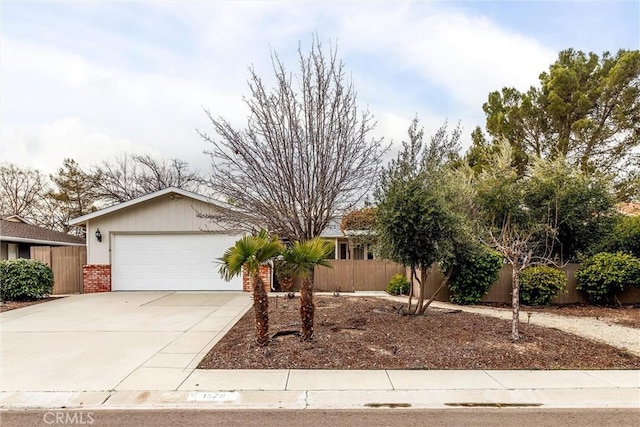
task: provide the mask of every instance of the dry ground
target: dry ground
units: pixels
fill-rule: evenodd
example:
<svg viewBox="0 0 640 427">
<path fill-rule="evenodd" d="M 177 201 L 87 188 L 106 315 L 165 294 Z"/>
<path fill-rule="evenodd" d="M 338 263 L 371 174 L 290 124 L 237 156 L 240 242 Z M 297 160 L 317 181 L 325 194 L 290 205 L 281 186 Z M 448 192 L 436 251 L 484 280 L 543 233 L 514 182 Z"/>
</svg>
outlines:
<svg viewBox="0 0 640 427">
<path fill-rule="evenodd" d="M 640 369 L 640 358 L 615 348 L 556 330 L 525 324 L 521 325 L 522 340 L 515 343 L 510 340 L 510 321 L 452 310 L 429 309 L 425 316 L 401 316 L 396 312 L 400 304 L 378 298 L 341 296 L 337 297 L 316 297 L 316 324 L 314 341 L 302 342 L 297 335 L 280 333 L 299 330 L 298 299 L 270 299 L 270 333 L 275 336 L 266 348 L 255 344 L 253 312 L 249 311 L 204 358 L 199 367 L 207 369 L 537 369 Z"/>
<path fill-rule="evenodd" d="M 42 303 L 60 298 L 61 297 L 43 297 L 45 298 L 40 298 L 36 300 L 30 301 L 5 301 L 0 304 L 0 312 L 3 312 L 29 306 Z"/>
<path fill-rule="evenodd" d="M 608 307 L 585 305 L 577 305 L 571 305 L 544 307 L 522 307 L 522 312 L 541 312 L 565 316 L 590 317 L 610 323 L 640 329 L 640 307 L 632 305 L 625 305 L 617 307 Z"/>
</svg>

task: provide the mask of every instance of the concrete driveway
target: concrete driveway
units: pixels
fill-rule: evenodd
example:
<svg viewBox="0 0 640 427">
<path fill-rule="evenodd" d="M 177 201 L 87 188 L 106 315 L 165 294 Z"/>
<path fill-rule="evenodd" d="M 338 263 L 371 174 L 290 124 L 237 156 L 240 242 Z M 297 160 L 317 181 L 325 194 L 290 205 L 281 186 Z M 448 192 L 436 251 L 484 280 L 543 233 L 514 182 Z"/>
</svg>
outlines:
<svg viewBox="0 0 640 427">
<path fill-rule="evenodd" d="M 0 314 L 1 347 L 0 372 L 1 392 L 54 391 L 164 390 L 175 390 L 181 385 L 208 351 L 251 306 L 249 294 L 237 292 L 114 292 L 97 294 L 77 295 Z"/>
</svg>

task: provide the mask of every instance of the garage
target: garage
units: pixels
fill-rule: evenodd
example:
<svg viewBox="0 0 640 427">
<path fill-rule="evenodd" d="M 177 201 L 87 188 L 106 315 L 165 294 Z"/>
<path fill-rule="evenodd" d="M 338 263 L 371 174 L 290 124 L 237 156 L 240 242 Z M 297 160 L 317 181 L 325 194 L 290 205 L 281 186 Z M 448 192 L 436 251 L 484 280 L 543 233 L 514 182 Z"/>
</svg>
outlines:
<svg viewBox="0 0 640 427">
<path fill-rule="evenodd" d="M 239 236 L 203 233 L 195 234 L 133 235 L 115 235 L 112 265 L 112 291 L 179 290 L 242 290 L 242 279 L 237 277 L 228 282 L 220 277 L 218 260 L 227 248 L 233 245 Z"/>
<path fill-rule="evenodd" d="M 212 212 L 233 215 L 232 207 L 205 196 L 174 187 L 170 187 L 98 210 L 72 220 L 69 224 L 84 228 L 86 235 L 87 261 L 83 268 L 83 293 L 119 291 L 249 291 L 249 282 L 237 277 L 228 282 L 220 277 L 218 260 L 246 231 L 235 223 L 227 223 L 222 220 L 210 221 L 208 214 Z"/>
</svg>

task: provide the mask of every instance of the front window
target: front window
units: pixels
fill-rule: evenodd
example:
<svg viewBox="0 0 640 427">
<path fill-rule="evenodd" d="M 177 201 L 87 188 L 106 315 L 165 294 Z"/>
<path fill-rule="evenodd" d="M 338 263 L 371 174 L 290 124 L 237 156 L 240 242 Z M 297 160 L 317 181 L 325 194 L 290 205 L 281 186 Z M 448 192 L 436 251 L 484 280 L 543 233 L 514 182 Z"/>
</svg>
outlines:
<svg viewBox="0 0 640 427">
<path fill-rule="evenodd" d="M 8 259 L 12 260 L 13 259 L 17 259 L 18 257 L 18 244 L 12 243 L 8 243 Z"/>
</svg>

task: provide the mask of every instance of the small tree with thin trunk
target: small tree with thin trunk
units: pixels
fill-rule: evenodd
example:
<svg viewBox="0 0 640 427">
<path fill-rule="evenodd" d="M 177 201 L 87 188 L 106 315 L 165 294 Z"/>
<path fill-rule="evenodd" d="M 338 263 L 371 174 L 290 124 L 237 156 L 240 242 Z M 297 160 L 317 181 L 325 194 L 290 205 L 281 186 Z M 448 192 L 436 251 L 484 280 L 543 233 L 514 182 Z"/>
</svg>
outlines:
<svg viewBox="0 0 640 427">
<path fill-rule="evenodd" d="M 504 142 L 489 162 L 488 166 L 476 178 L 474 184 L 476 191 L 475 199 L 478 207 L 480 235 L 484 243 L 496 249 L 501 254 L 512 269 L 512 340 L 519 340 L 520 285 L 519 280 L 520 273 L 530 265 L 546 265 L 555 263 L 552 253 L 556 241 L 555 214 L 556 206 L 544 215 L 540 216 L 528 203 L 532 200 L 531 193 L 534 189 L 529 188 L 530 182 L 527 176 L 520 176 L 512 162 L 512 147 Z"/>
<path fill-rule="evenodd" d="M 425 303 L 428 272 L 434 264 L 443 262 L 452 256 L 454 247 L 464 228 L 465 217 L 461 214 L 453 197 L 458 192 L 452 187 L 457 183 L 450 179 L 449 172 L 458 150 L 459 128 L 449 136 L 446 130 L 446 125 L 440 128 L 427 145 L 423 145 L 423 130 L 418 128 L 418 121 L 416 117 L 409 129 L 409 142 L 403 142 L 403 149 L 383 172 L 381 180 L 375 194 L 375 200 L 377 205 L 376 224 L 379 251 L 382 256 L 409 267 L 411 271 L 411 289 L 409 297 L 409 307 L 405 312 L 411 314 L 423 314 L 436 295 L 446 285 L 452 270 L 445 271 L 445 278 L 429 301 Z M 412 306 L 413 283 L 415 279 L 419 285 L 419 292 L 416 306 Z"/>
<path fill-rule="evenodd" d="M 245 236 L 238 240 L 235 245 L 227 249 L 220 260 L 222 263 L 219 270 L 220 274 L 227 280 L 242 274 L 244 269 L 246 273 L 251 276 L 253 288 L 253 307 L 256 325 L 256 339 L 258 344 L 265 345 L 269 342 L 268 329 L 268 299 L 264 283 L 259 274 L 260 266 L 265 265 L 282 251 L 282 247 L 277 237 L 268 235 L 266 230 L 262 230 L 254 236 Z"/>
<path fill-rule="evenodd" d="M 332 243 L 326 240 L 317 237 L 310 240 L 302 242 L 295 242 L 286 248 L 283 254 L 284 261 L 287 266 L 294 275 L 302 279 L 300 302 L 301 332 L 301 336 L 303 340 L 308 341 L 312 339 L 314 332 L 314 326 L 315 306 L 313 300 L 313 281 L 314 269 L 316 265 L 328 267 L 331 265 L 328 261 L 328 257 L 333 253 L 334 248 Z"/>
</svg>

